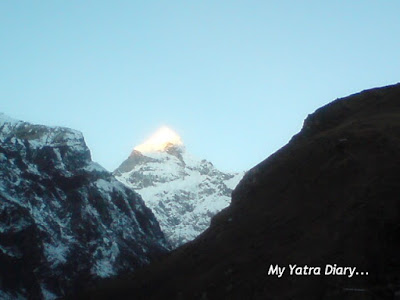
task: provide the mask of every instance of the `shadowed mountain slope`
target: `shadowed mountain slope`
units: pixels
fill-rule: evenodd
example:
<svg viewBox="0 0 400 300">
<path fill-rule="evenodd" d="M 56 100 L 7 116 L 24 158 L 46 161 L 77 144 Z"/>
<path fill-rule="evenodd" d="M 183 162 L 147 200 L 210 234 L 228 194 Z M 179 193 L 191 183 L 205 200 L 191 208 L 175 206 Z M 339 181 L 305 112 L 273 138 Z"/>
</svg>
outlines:
<svg viewBox="0 0 400 300">
<path fill-rule="evenodd" d="M 88 286 L 92 281 L 131 272 L 168 251 L 168 245 L 156 219 L 139 195 L 119 182 L 105 169 L 91 160 L 90 152 L 81 133 L 67 128 L 36 125 L 12 119 L 0 113 L 0 299 L 41 299 L 52 300 Z"/>
<path fill-rule="evenodd" d="M 369 90 L 332 102 L 308 116 L 300 133 L 294 136 L 288 144 L 248 172 L 233 192 L 231 205 L 213 218 L 210 228 L 192 242 L 179 248 L 163 260 L 141 270 L 130 278 L 109 282 L 100 289 L 83 295 L 84 299 L 186 299 L 396 299 L 400 293 L 400 84 Z M 295 276 L 289 274 L 289 264 L 322 267 L 321 275 L 309 275 Z M 357 268 L 358 276 L 337 275 L 333 276 L 323 275 L 326 264 Z M 287 268 L 282 277 L 268 274 L 269 267 L 276 264 Z M 359 275 L 366 271 L 369 275 Z"/>
</svg>

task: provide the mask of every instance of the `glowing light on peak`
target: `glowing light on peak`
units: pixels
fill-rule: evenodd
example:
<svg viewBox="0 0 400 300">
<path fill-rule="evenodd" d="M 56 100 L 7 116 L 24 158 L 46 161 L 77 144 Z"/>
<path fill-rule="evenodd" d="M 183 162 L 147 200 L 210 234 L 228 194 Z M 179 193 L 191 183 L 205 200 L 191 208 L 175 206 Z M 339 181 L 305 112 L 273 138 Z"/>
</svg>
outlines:
<svg viewBox="0 0 400 300">
<path fill-rule="evenodd" d="M 169 128 L 164 126 L 162 127 L 146 141 L 133 149 L 142 152 L 150 152 L 161 151 L 165 150 L 167 146 L 171 145 L 183 145 L 182 141 L 179 135 Z"/>
</svg>

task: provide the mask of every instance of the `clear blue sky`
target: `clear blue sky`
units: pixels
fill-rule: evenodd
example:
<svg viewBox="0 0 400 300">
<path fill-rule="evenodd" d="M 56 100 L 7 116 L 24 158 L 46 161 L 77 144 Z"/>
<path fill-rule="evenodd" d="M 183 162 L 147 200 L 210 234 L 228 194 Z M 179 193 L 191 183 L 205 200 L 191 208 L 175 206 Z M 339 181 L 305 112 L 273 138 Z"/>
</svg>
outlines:
<svg viewBox="0 0 400 300">
<path fill-rule="evenodd" d="M 305 117 L 319 107 L 335 99 L 365 89 L 400 82 L 400 1 L 266 1 L 206 1 L 0 1 L 0 110 L 12 117 L 35 123 L 65 126 L 82 131 L 91 150 L 93 159 L 110 170 L 115 169 L 130 153 L 133 147 L 143 141 L 162 125 L 169 126 L 181 135 L 189 152 L 199 157 L 208 159 L 222 170 L 247 170 L 283 146 L 301 127 Z"/>
</svg>

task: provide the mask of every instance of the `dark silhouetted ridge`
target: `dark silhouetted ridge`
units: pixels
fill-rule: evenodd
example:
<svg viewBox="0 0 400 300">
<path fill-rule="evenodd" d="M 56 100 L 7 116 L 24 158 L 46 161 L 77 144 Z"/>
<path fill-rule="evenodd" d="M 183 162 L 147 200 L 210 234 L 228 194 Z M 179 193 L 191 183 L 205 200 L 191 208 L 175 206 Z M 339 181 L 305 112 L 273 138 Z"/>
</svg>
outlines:
<svg viewBox="0 0 400 300">
<path fill-rule="evenodd" d="M 306 118 L 303 128 L 287 145 L 249 171 L 233 193 L 231 205 L 213 218 L 211 227 L 194 241 L 172 252 L 166 259 L 146 267 L 129 278 L 105 283 L 100 289 L 83 294 L 81 299 L 399 299 L 400 289 L 400 84 L 369 90 L 335 101 L 321 108 Z M 290 276 L 287 269 L 282 278 L 267 275 L 271 264 L 289 268 L 289 264 L 305 265 L 322 267 L 322 274 L 327 264 L 356 267 L 358 272 L 368 272 L 368 275 L 352 276 Z"/>
</svg>

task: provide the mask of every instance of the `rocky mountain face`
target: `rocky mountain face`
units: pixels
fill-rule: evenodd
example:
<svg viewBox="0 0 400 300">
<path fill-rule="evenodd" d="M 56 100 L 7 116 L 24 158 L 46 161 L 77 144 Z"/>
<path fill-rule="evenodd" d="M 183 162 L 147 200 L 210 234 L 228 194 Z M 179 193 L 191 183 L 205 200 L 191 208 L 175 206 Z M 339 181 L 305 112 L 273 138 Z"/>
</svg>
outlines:
<svg viewBox="0 0 400 300">
<path fill-rule="evenodd" d="M 213 218 L 209 229 L 192 242 L 180 247 L 163 260 L 141 270 L 126 282 L 112 281 L 102 286 L 100 290 L 83 295 L 83 299 L 181 299 L 398 299 L 400 294 L 400 123 L 400 84 L 392 86 L 369 90 L 332 102 L 308 116 L 301 131 L 285 146 L 249 171 L 233 192 L 231 205 Z M 295 271 L 289 271 L 295 265 Z"/>
<path fill-rule="evenodd" d="M 114 173 L 117 179 L 140 194 L 148 207 L 152 209 L 167 239 L 174 248 L 192 240 L 209 227 L 211 218 L 218 212 L 230 204 L 232 190 L 242 177 L 244 173 L 224 173 L 216 169 L 210 162 L 194 158 L 187 152 L 182 144 L 166 143 L 163 147 L 152 151 L 142 151 L 134 150 L 131 154 Z"/>
<path fill-rule="evenodd" d="M 88 287 L 94 279 L 105 278 L 131 272 L 168 250 L 167 243 L 153 214 L 145 205 L 140 196 L 119 182 L 107 171 L 99 165 L 91 161 L 90 153 L 81 133 L 70 129 L 35 125 L 11 119 L 1 113 L 0 118 L 0 299 L 54 299 L 58 296 L 73 292 L 83 287 Z"/>
</svg>

